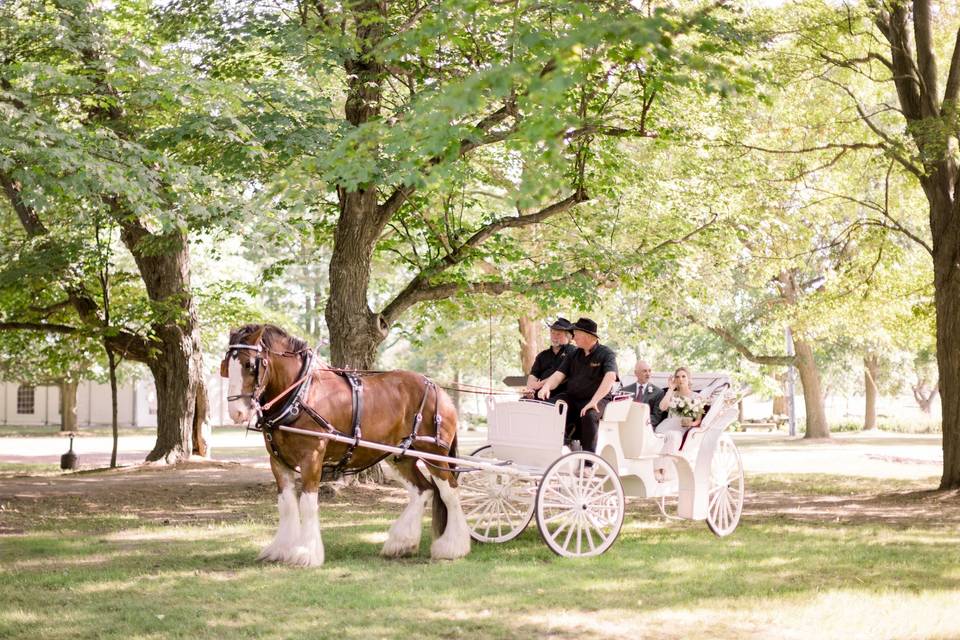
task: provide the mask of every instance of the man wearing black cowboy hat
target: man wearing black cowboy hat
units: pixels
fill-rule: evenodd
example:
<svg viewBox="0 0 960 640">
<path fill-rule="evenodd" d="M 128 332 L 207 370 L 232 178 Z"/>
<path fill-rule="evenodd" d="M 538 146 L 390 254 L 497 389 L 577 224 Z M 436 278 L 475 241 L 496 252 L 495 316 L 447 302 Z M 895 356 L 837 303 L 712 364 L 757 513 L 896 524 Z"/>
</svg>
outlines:
<svg viewBox="0 0 960 640">
<path fill-rule="evenodd" d="M 551 346 L 537 355 L 530 371 L 527 381 L 527 388 L 531 393 L 539 390 L 543 385 L 544 381 L 557 371 L 561 363 L 576 351 L 577 347 L 571 343 L 573 332 L 573 324 L 563 317 L 557 317 L 556 321 L 549 325 Z M 565 384 L 561 383 L 555 392 L 559 393 L 565 391 Z"/>
<path fill-rule="evenodd" d="M 578 348 L 575 353 L 564 359 L 557 371 L 546 380 L 536 396 L 544 400 L 551 399 L 551 392 L 565 381 L 568 387 L 565 392 L 553 396 L 554 401 L 562 399 L 568 403 L 567 419 L 568 437 L 579 440 L 584 450 L 595 452 L 600 418 L 606 405 L 612 398 L 610 392 L 618 377 L 618 373 L 614 351 L 599 343 L 596 323 L 588 318 L 581 318 L 573 324 L 574 340 Z"/>
</svg>

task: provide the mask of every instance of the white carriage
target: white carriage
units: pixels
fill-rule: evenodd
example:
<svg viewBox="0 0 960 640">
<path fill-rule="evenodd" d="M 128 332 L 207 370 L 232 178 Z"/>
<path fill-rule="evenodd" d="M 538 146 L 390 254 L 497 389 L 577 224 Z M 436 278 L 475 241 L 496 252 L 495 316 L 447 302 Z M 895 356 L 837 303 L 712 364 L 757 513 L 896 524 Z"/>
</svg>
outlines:
<svg viewBox="0 0 960 640">
<path fill-rule="evenodd" d="M 520 535 L 535 516 L 543 540 L 557 554 L 570 557 L 600 555 L 615 542 L 624 521 L 625 497 L 656 498 L 663 510 L 665 497 L 677 497 L 677 517 L 704 521 L 718 537 L 731 534 L 739 522 L 744 496 L 743 468 L 740 455 L 731 437 L 723 431 L 737 418 L 737 407 L 726 375 L 695 376 L 692 383 L 711 404 L 700 425 L 688 431 L 678 452 L 665 454 L 665 437 L 654 432 L 649 423 L 649 406 L 626 397 L 609 402 L 600 423 L 596 453 L 570 451 L 563 445 L 566 405 L 527 400 L 488 402 L 488 444 L 463 460 L 482 465 L 482 470 L 460 474 L 462 506 L 474 539 L 481 542 L 506 542 Z"/>
</svg>

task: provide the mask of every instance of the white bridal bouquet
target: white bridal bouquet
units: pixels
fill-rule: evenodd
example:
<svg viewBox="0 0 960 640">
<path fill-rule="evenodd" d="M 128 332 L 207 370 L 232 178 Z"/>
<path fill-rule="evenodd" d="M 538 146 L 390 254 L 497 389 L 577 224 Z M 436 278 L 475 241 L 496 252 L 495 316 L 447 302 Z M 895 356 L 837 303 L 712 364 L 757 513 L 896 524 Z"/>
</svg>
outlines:
<svg viewBox="0 0 960 640">
<path fill-rule="evenodd" d="M 691 422 L 697 418 L 702 414 L 704 406 L 703 400 L 698 395 L 690 398 L 678 395 L 674 395 L 671 400 L 669 406 L 669 415 L 679 417 L 683 423 Z"/>
</svg>

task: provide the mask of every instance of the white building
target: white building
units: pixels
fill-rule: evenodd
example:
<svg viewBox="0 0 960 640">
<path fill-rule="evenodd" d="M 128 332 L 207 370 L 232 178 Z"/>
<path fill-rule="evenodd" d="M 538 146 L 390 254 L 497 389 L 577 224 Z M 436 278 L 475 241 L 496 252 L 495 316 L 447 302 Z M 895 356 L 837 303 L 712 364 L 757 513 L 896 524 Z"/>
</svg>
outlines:
<svg viewBox="0 0 960 640">
<path fill-rule="evenodd" d="M 60 389 L 56 386 L 33 386 L 12 382 L 0 382 L 0 425 L 61 425 L 60 408 Z M 118 388 L 118 423 L 120 427 L 157 427 L 157 403 L 155 387 L 152 378 L 125 383 Z M 111 394 L 109 384 L 101 384 L 88 381 L 80 381 L 77 393 L 77 424 L 79 428 L 95 426 L 109 426 L 111 422 Z M 230 424 L 226 406 L 227 381 L 217 375 L 207 377 L 208 395 L 210 406 L 209 420 L 212 425 Z"/>
</svg>

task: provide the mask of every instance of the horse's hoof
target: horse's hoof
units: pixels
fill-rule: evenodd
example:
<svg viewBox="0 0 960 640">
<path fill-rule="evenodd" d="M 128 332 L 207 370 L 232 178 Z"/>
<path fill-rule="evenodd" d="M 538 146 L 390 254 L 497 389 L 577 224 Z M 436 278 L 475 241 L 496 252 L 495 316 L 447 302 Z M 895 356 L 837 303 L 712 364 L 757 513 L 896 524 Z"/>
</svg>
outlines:
<svg viewBox="0 0 960 640">
<path fill-rule="evenodd" d="M 396 542 L 388 540 L 381 549 L 380 556 L 387 558 L 395 558 L 408 557 L 417 554 L 419 550 L 419 541 L 412 543 L 408 543 Z"/>
<path fill-rule="evenodd" d="M 445 540 L 441 538 L 435 541 L 431 547 L 431 558 L 435 560 L 456 560 L 464 557 L 469 554 L 470 548 L 469 539 L 468 537 L 465 543 L 454 540 Z"/>
<path fill-rule="evenodd" d="M 321 566 L 324 562 L 323 550 L 312 550 L 306 547 L 301 546 L 293 549 L 287 562 L 293 566 L 306 567 L 314 567 Z"/>
<path fill-rule="evenodd" d="M 450 560 L 448 561 L 458 560 L 468 555 L 469 551 L 445 551 L 431 551 L 431 559 L 434 560 Z"/>
<path fill-rule="evenodd" d="M 273 545 L 269 545 L 260 551 L 256 559 L 257 562 L 279 562 L 283 560 L 283 553 L 279 550 L 273 547 Z"/>
</svg>

